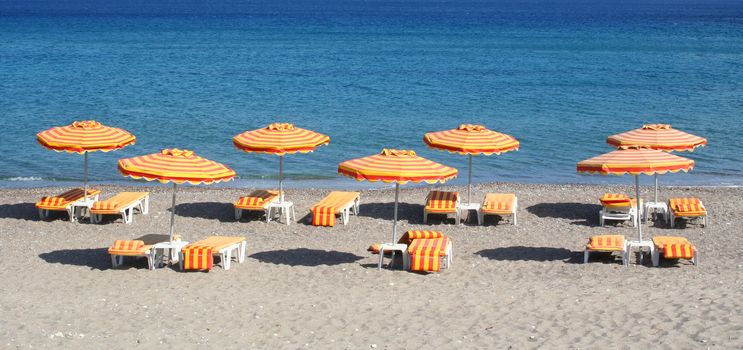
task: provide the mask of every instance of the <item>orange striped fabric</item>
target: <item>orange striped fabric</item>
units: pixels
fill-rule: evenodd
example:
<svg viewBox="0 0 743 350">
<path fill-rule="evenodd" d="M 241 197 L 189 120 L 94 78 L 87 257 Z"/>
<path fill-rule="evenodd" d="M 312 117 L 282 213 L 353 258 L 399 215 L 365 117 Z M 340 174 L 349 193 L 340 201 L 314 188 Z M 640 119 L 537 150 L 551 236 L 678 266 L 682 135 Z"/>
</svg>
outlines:
<svg viewBox="0 0 743 350">
<path fill-rule="evenodd" d="M 246 239 L 245 237 L 235 236 L 210 236 L 196 242 L 191 243 L 191 245 L 209 246 L 216 252 L 231 246 L 244 242 Z"/>
<path fill-rule="evenodd" d="M 513 213 L 514 209 L 513 206 L 516 196 L 512 193 L 487 193 L 480 210 L 485 213 L 496 214 L 502 214 Z"/>
<path fill-rule="evenodd" d="M 669 259 L 692 259 L 694 256 L 694 246 L 690 244 L 669 244 L 663 247 L 663 252 L 664 258 Z"/>
<path fill-rule="evenodd" d="M 240 209 L 253 210 L 257 209 L 262 210 L 270 203 L 279 196 L 279 191 L 267 190 L 256 190 L 251 193 L 247 196 L 242 197 L 234 203 L 234 206 Z"/>
<path fill-rule="evenodd" d="M 431 191 L 428 196 L 428 199 L 425 208 L 426 212 L 452 212 L 456 211 L 457 206 L 458 202 L 458 192 L 436 191 Z"/>
<path fill-rule="evenodd" d="M 149 246 L 145 246 L 144 242 L 141 240 L 116 240 L 112 246 L 108 248 L 108 253 L 112 255 L 129 255 L 127 256 L 143 255 L 149 248 Z"/>
<path fill-rule="evenodd" d="M 264 128 L 248 131 L 233 137 L 233 144 L 238 148 L 246 152 L 254 152 L 280 155 L 296 153 L 305 153 L 310 152 L 319 146 L 329 144 L 330 139 L 328 136 L 312 131 L 296 127 L 292 124 L 288 123 L 273 123 Z"/>
<path fill-rule="evenodd" d="M 213 266 L 213 252 L 211 247 L 197 244 L 190 244 L 182 248 L 183 258 L 183 266 L 184 270 L 205 270 L 210 271 Z"/>
<path fill-rule="evenodd" d="M 641 128 L 614 135 L 607 138 L 607 143 L 618 148 L 624 148 L 638 146 L 642 146 L 654 149 L 666 151 L 693 151 L 696 147 L 705 146 L 707 142 L 706 138 L 699 137 L 673 128 L 668 124 L 646 124 Z"/>
<path fill-rule="evenodd" d="M 138 201 L 140 201 L 150 193 L 147 192 L 121 192 L 110 198 L 105 200 L 95 202 L 90 211 L 97 214 L 113 213 L 114 214 L 119 212 L 118 209 L 126 207 Z"/>
<path fill-rule="evenodd" d="M 399 239 L 398 243 L 407 244 L 409 245 L 413 240 L 418 239 L 433 239 L 437 238 L 444 237 L 443 233 L 438 231 L 422 230 L 409 230 Z"/>
<path fill-rule="evenodd" d="M 158 180 L 162 183 L 173 182 L 179 184 L 186 183 L 195 184 L 208 184 L 216 182 L 233 180 L 236 174 L 232 169 L 220 163 L 197 156 L 193 151 L 176 149 L 165 149 L 160 152 L 148 155 L 118 160 L 118 170 L 123 175 L 138 179 L 143 178 L 148 181 Z"/>
<path fill-rule="evenodd" d="M 388 183 L 394 182 L 402 184 L 409 182 L 419 182 L 423 181 L 429 183 L 444 182 L 457 176 L 458 170 L 418 156 L 414 151 L 406 150 L 385 149 L 379 154 L 346 161 L 338 165 L 338 173 L 355 179 L 359 181 L 367 180 L 373 182 L 380 181 Z"/>
<path fill-rule="evenodd" d="M 592 158 L 582 161 L 577 164 L 577 172 L 584 172 L 592 174 L 597 173 L 604 175 L 621 175 L 629 173 L 633 175 L 644 174 L 648 175 L 663 174 L 670 172 L 688 171 L 693 169 L 694 165 L 694 160 L 681 157 L 658 150 L 642 148 L 629 148 L 614 151 Z"/>
<path fill-rule="evenodd" d="M 42 197 L 40 201 L 35 204 L 36 207 L 42 209 L 64 209 L 74 202 L 80 200 L 84 198 L 84 190 L 80 188 L 74 188 L 76 189 L 69 190 L 57 196 L 46 197 Z M 88 189 L 88 196 L 94 196 L 102 191 L 95 189 Z"/>
<path fill-rule="evenodd" d="M 411 271 L 431 271 L 438 272 L 440 269 L 440 258 L 446 254 L 448 239 L 445 235 L 441 237 L 430 239 L 414 239 L 408 247 L 408 252 L 410 256 L 410 264 Z"/>
<path fill-rule="evenodd" d="M 625 237 L 622 235 L 601 235 L 597 236 L 593 236 L 589 238 L 589 243 L 585 245 L 587 249 L 592 250 L 617 251 L 623 251 L 625 248 Z"/>
<path fill-rule="evenodd" d="M 119 149 L 135 143 L 136 137 L 130 133 L 122 129 L 105 126 L 93 120 L 77 121 L 67 126 L 55 127 L 41 132 L 37 134 L 37 140 L 43 147 L 60 152 L 79 153 L 95 151 L 101 151 L 106 152 Z"/>
<path fill-rule="evenodd" d="M 700 199 L 691 197 L 692 198 L 673 198 L 669 199 L 669 206 L 676 216 L 701 216 L 706 215 L 707 212 Z"/>
<path fill-rule="evenodd" d="M 494 153 L 499 154 L 519 149 L 520 143 L 517 139 L 512 136 L 498 132 L 492 131 L 481 125 L 463 124 L 457 128 L 443 131 L 426 133 L 423 139 L 425 144 L 431 148 L 462 154 L 481 154 L 490 155 Z"/>
<path fill-rule="evenodd" d="M 327 226 L 331 227 L 335 225 L 336 208 L 332 206 L 320 205 L 316 205 L 311 208 L 312 216 L 312 225 L 317 226 Z"/>
<path fill-rule="evenodd" d="M 630 202 L 630 197 L 624 194 L 618 193 L 606 193 L 600 198 L 600 202 L 605 205 L 606 204 L 611 204 L 626 203 L 628 206 Z"/>
</svg>

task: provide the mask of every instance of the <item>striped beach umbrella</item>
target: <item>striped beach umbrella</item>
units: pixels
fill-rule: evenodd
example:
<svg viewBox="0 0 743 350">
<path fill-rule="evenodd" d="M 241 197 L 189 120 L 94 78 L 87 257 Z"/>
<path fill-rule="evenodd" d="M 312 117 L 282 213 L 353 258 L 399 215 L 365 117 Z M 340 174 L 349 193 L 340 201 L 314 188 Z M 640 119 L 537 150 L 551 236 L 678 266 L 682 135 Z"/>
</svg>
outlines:
<svg viewBox="0 0 743 350">
<path fill-rule="evenodd" d="M 468 190 L 467 202 L 471 204 L 472 155 L 490 155 L 494 154 L 499 155 L 506 152 L 518 150 L 520 146 L 520 142 L 513 136 L 493 131 L 481 125 L 463 124 L 457 128 L 443 131 L 426 133 L 423 139 L 425 144 L 431 148 L 447 151 L 464 155 L 468 155 L 469 161 Z"/>
<path fill-rule="evenodd" d="M 396 226 L 398 210 L 399 190 L 399 185 L 411 182 L 442 183 L 457 176 L 459 170 L 429 160 L 416 155 L 415 151 L 409 150 L 383 149 L 381 153 L 367 157 L 349 160 L 339 164 L 338 173 L 355 179 L 359 181 L 367 180 L 373 182 L 381 181 L 387 183 L 395 183 L 395 197 L 392 242 L 396 242 Z"/>
<path fill-rule="evenodd" d="M 234 179 L 236 173 L 230 168 L 220 163 L 197 156 L 193 151 L 177 149 L 165 149 L 157 153 L 137 157 L 122 159 L 118 161 L 118 169 L 121 174 L 128 177 L 150 181 L 158 181 L 162 183 L 173 182 L 173 190 L 169 236 L 172 241 L 173 233 L 177 185 L 187 183 L 194 185 L 201 184 L 210 184 Z"/>
<path fill-rule="evenodd" d="M 605 140 L 608 144 L 620 149 L 631 147 L 645 147 L 669 152 L 674 151 L 692 151 L 698 147 L 704 147 L 707 143 L 707 139 L 672 128 L 670 124 L 646 124 L 641 128 L 610 136 Z M 658 178 L 655 174 L 655 202 L 658 202 Z"/>
<path fill-rule="evenodd" d="M 120 149 L 127 146 L 135 143 L 136 137 L 127 131 L 119 128 L 106 126 L 94 120 L 88 120 L 84 121 L 76 121 L 71 124 L 66 126 L 54 127 L 36 134 L 37 140 L 39 144 L 48 149 L 60 152 L 84 154 L 84 174 L 83 176 L 85 201 L 87 201 L 88 153 L 96 151 L 107 152 Z"/>
<path fill-rule="evenodd" d="M 617 150 L 582 161 L 577 164 L 577 172 L 582 173 L 608 175 L 622 175 L 626 174 L 635 175 L 635 184 L 636 198 L 640 204 L 639 177 L 642 174 L 649 175 L 664 174 L 670 172 L 674 173 L 680 171 L 687 172 L 693 169 L 695 164 L 693 160 L 658 150 L 635 147 Z M 637 224 L 637 228 L 640 241 L 642 241 L 642 225 Z"/>
<path fill-rule="evenodd" d="M 233 144 L 239 149 L 249 153 L 253 152 L 257 153 L 272 154 L 279 156 L 279 200 L 283 203 L 283 162 L 285 154 L 304 153 L 312 152 L 316 148 L 320 146 L 329 144 L 330 138 L 327 136 L 310 130 L 299 128 L 290 123 L 271 123 L 267 127 L 245 132 L 233 137 Z"/>
</svg>

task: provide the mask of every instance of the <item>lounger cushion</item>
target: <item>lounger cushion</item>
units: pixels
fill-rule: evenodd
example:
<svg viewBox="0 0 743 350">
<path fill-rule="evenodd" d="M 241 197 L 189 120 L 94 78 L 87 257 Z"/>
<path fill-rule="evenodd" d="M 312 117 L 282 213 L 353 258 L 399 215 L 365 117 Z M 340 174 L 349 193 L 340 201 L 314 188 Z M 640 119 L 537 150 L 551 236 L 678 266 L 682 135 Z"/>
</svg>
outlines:
<svg viewBox="0 0 743 350">
<path fill-rule="evenodd" d="M 209 236 L 199 241 L 191 243 L 190 245 L 208 246 L 212 248 L 216 254 L 221 250 L 227 248 L 236 244 L 239 244 L 246 240 L 245 237 L 218 236 Z"/>
<path fill-rule="evenodd" d="M 108 214 L 106 213 L 116 214 L 120 212 L 120 208 L 125 208 L 134 203 L 142 201 L 149 193 L 147 192 L 122 192 L 106 200 L 95 202 L 91 208 L 91 212 L 97 214 Z"/>
<path fill-rule="evenodd" d="M 441 257 L 446 255 L 448 242 L 449 244 L 448 238 L 446 236 L 432 239 L 415 239 L 408 247 L 408 253 L 410 256 L 411 265 L 410 266 L 411 271 L 432 271 L 436 272 L 440 270 L 440 263 Z"/>
<path fill-rule="evenodd" d="M 667 244 L 663 249 L 664 258 L 669 259 L 692 259 L 694 256 L 694 246 L 690 244 Z"/>
<path fill-rule="evenodd" d="M 513 203 L 514 204 L 516 198 L 515 194 L 511 193 L 488 193 L 485 198 L 481 209 L 483 213 L 492 214 L 512 214 L 514 211 Z"/>
<path fill-rule="evenodd" d="M 258 190 L 253 192 L 247 196 L 242 197 L 237 201 L 233 204 L 236 208 L 248 210 L 264 210 L 266 206 L 279 196 L 279 192 L 270 190 Z"/>
<path fill-rule="evenodd" d="M 422 230 L 409 230 L 399 239 L 398 243 L 407 244 L 409 245 L 413 240 L 420 239 L 432 239 L 437 238 L 444 237 L 443 233 L 438 231 Z"/>
<path fill-rule="evenodd" d="M 682 216 L 686 217 L 697 216 L 704 216 L 707 212 L 701 201 L 697 198 L 670 198 L 669 201 L 669 206 L 673 211 L 675 216 Z"/>
<path fill-rule="evenodd" d="M 316 226 L 335 226 L 335 216 L 341 209 L 353 204 L 353 202 L 359 198 L 359 192 L 351 192 L 333 191 L 310 209 L 312 213 L 312 224 Z"/>
<path fill-rule="evenodd" d="M 613 204 L 621 204 L 623 203 L 628 204 L 630 201 L 630 197 L 624 194 L 616 193 L 606 193 L 600 198 L 600 203 L 601 201 L 602 205 Z"/>
<path fill-rule="evenodd" d="M 426 212 L 443 213 L 449 213 L 456 212 L 457 208 L 458 198 L 458 192 L 435 191 L 431 191 L 428 196 L 428 200 L 424 209 Z"/>
<path fill-rule="evenodd" d="M 112 255 L 117 255 L 134 256 L 143 255 L 147 253 L 151 246 L 149 245 L 145 245 L 142 240 L 116 240 L 112 246 L 108 248 L 108 253 Z"/>
<path fill-rule="evenodd" d="M 45 197 L 35 204 L 36 208 L 51 210 L 64 210 L 73 203 L 84 198 L 84 189 L 76 188 L 65 192 L 57 196 Z M 95 189 L 88 189 L 88 196 L 94 196 L 100 193 L 102 191 Z"/>
<path fill-rule="evenodd" d="M 210 271 L 213 266 L 213 251 L 211 247 L 197 244 L 190 244 L 182 248 L 183 258 L 183 266 L 184 270 L 205 270 Z"/>
<path fill-rule="evenodd" d="M 625 250 L 625 237 L 622 235 L 601 235 L 597 236 L 593 236 L 589 238 L 589 242 L 586 246 L 586 249 L 590 250 L 605 251 L 621 251 Z"/>
</svg>

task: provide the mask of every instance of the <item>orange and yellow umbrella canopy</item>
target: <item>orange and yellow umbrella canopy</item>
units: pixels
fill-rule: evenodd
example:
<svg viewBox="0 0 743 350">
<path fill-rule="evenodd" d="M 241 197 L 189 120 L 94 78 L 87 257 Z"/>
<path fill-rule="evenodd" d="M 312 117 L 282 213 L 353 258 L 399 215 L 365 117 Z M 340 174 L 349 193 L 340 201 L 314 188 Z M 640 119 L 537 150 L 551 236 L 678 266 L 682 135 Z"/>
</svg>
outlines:
<svg viewBox="0 0 743 350">
<path fill-rule="evenodd" d="M 644 147 L 666 151 L 693 151 L 695 148 L 707 145 L 707 139 L 672 128 L 670 124 L 646 124 L 641 128 L 614 135 L 608 137 L 606 142 L 611 145 L 620 149 L 632 147 Z"/>
<path fill-rule="evenodd" d="M 640 199 L 639 182 L 639 175 L 643 174 L 647 175 L 664 174 L 669 172 L 673 173 L 681 171 L 687 172 L 693 169 L 695 164 L 693 160 L 682 157 L 663 151 L 645 148 L 640 148 L 634 147 L 632 148 L 620 149 L 582 161 L 577 164 L 577 172 L 582 173 L 608 175 L 622 175 L 626 174 L 635 175 L 635 184 L 636 198 Z M 642 225 L 637 225 L 640 242 L 642 240 Z"/>
<path fill-rule="evenodd" d="M 303 153 L 313 152 L 319 146 L 329 144 L 330 138 L 326 135 L 309 130 L 296 127 L 290 123 L 272 123 L 266 127 L 242 133 L 233 137 L 233 144 L 239 149 L 249 153 L 253 152 L 278 155 L 280 160 L 279 169 L 279 181 L 280 201 L 283 201 L 283 159 L 286 154 Z"/>
<path fill-rule="evenodd" d="M 468 204 L 471 200 L 472 156 L 481 154 L 488 155 L 494 154 L 499 155 L 506 152 L 518 150 L 520 146 L 520 142 L 514 137 L 510 135 L 490 130 L 483 125 L 465 124 L 461 124 L 458 128 L 449 130 L 426 133 L 423 139 L 425 144 L 431 148 L 469 156 L 468 195 Z"/>
<path fill-rule="evenodd" d="M 119 128 L 106 126 L 94 120 L 88 120 L 84 121 L 76 121 L 69 125 L 50 128 L 37 134 L 37 142 L 42 146 L 53 151 L 62 152 L 84 154 L 84 193 L 87 198 L 88 158 L 88 153 L 96 151 L 107 152 L 120 149 L 127 146 L 135 143 L 136 137 L 127 131 Z"/>
<path fill-rule="evenodd" d="M 339 164 L 338 173 L 355 179 L 359 181 L 367 180 L 372 182 L 381 181 L 387 183 L 395 183 L 395 199 L 392 243 L 396 242 L 396 228 L 399 193 L 399 185 L 411 182 L 442 183 L 457 176 L 458 170 L 454 168 L 437 163 L 419 156 L 412 150 L 383 149 L 379 154 L 346 161 Z"/>
<path fill-rule="evenodd" d="M 196 155 L 192 150 L 172 149 L 165 149 L 157 153 L 137 157 L 122 159 L 118 161 L 118 170 L 124 176 L 151 181 L 157 180 L 162 183 L 173 182 L 173 190 L 169 236 L 172 241 L 173 235 L 177 184 L 189 183 L 194 185 L 201 184 L 211 184 L 217 182 L 233 180 L 236 174 L 232 169 L 225 165 Z"/>
</svg>

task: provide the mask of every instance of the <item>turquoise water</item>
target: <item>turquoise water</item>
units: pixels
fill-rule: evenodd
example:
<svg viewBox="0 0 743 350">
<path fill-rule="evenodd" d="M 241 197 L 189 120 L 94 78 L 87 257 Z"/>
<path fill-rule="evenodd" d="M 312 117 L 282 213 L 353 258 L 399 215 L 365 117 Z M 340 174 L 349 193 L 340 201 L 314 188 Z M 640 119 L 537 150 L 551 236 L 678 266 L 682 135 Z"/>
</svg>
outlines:
<svg viewBox="0 0 743 350">
<path fill-rule="evenodd" d="M 277 176 L 278 157 L 240 153 L 231 145 L 231 136 L 280 120 L 330 135 L 331 144 L 310 154 L 289 156 L 284 166 L 291 185 L 348 185 L 355 182 L 335 175 L 338 162 L 372 154 L 385 147 L 415 149 L 420 154 L 461 170 L 455 184 L 466 183 L 466 157 L 427 149 L 421 139 L 425 132 L 453 128 L 462 123 L 482 123 L 490 128 L 516 136 L 522 143 L 522 150 L 497 156 L 475 158 L 474 182 L 505 181 L 551 183 L 602 182 L 625 183 L 631 179 L 576 175 L 575 162 L 611 150 L 605 143 L 606 136 L 639 127 L 644 123 L 666 123 L 709 139 L 710 146 L 685 155 L 698 161 L 693 173 L 663 176 L 665 184 L 743 185 L 740 157 L 743 113 L 743 3 L 718 1 L 590 2 L 367 1 L 214 3 L 193 1 L 149 3 L 145 2 L 62 1 L 53 3 L 13 0 L 0 3 L 0 155 L 0 186 L 37 186 L 82 178 L 82 156 L 46 151 L 35 142 L 35 134 L 49 127 L 89 118 L 126 129 L 138 136 L 138 144 L 113 153 L 92 153 L 90 178 L 96 182 L 128 181 L 116 173 L 116 160 L 172 147 L 189 148 L 204 156 L 228 164 L 236 170 L 243 185 L 264 184 Z"/>
</svg>

